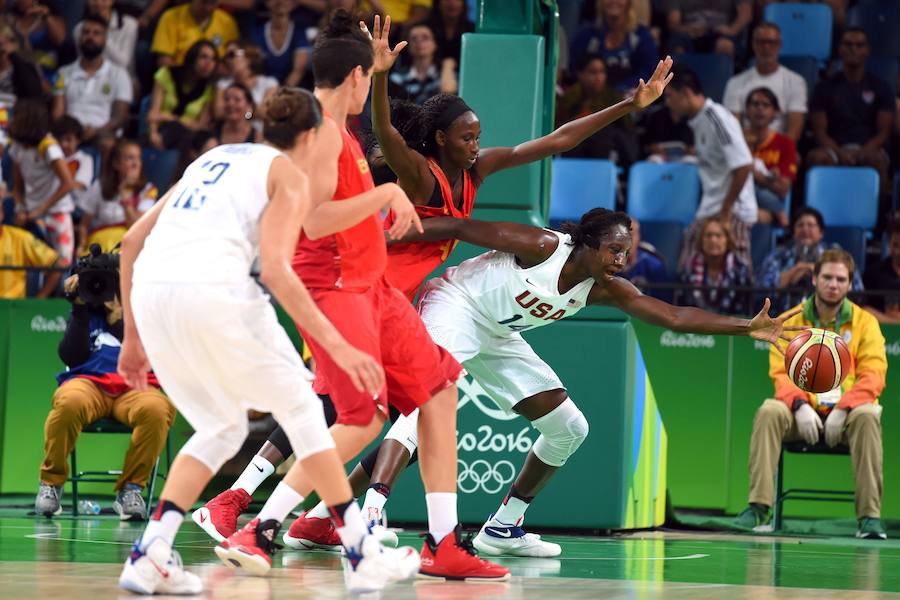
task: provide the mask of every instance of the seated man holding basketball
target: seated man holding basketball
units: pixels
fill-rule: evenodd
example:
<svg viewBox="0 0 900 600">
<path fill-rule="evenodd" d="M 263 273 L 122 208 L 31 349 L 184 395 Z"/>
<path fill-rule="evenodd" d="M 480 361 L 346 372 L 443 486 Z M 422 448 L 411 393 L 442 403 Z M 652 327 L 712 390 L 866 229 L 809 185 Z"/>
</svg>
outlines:
<svg viewBox="0 0 900 600">
<path fill-rule="evenodd" d="M 814 294 L 799 305 L 803 311 L 787 320 L 784 325 L 804 325 L 835 332 L 845 341 L 851 357 L 847 374 L 831 372 L 831 377 L 842 382 L 835 390 L 817 394 L 803 391 L 795 382 L 810 390 L 809 371 L 798 368 L 793 369 L 793 380 L 785 366 L 801 351 L 800 359 L 809 358 L 820 364 L 810 364 L 810 368 L 827 370 L 841 370 L 839 357 L 836 363 L 831 356 L 814 359 L 831 350 L 825 344 L 820 353 L 807 353 L 808 347 L 792 348 L 783 357 L 774 347 L 770 353 L 770 373 L 775 387 L 774 399 L 767 399 L 756 413 L 751 440 L 749 465 L 750 477 L 749 505 L 734 521 L 735 528 L 764 532 L 774 500 L 774 478 L 783 441 L 804 441 L 811 446 L 823 440 L 830 448 L 842 443 L 850 447 L 856 485 L 857 538 L 887 539 L 880 518 L 883 485 L 882 458 L 881 407 L 877 401 L 885 385 L 887 365 L 884 338 L 875 317 L 847 299 L 855 269 L 853 257 L 842 249 L 830 249 L 822 253 L 815 264 L 813 272 Z M 812 377 L 819 383 L 819 373 Z"/>
</svg>

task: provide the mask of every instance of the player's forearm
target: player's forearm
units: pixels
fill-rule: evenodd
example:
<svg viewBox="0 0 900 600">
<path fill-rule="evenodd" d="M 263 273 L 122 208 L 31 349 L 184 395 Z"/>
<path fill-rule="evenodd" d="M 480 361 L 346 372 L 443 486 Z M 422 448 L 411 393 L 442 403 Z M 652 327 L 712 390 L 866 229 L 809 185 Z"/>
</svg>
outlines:
<svg viewBox="0 0 900 600">
<path fill-rule="evenodd" d="M 580 118 L 565 124 L 547 136 L 555 153 L 566 151 L 577 146 L 589 137 L 619 119 L 633 112 L 635 108 L 630 97 L 605 109 Z"/>
<path fill-rule="evenodd" d="M 454 239 L 459 235 L 460 226 L 464 220 L 453 217 L 445 217 L 439 216 L 425 219 L 422 219 L 422 225 L 425 233 L 419 233 L 415 228 L 411 228 L 403 237 L 397 240 L 387 239 L 388 245 L 400 243 L 440 241 Z"/>
<path fill-rule="evenodd" d="M 716 335 L 749 335 L 750 329 L 750 320 L 722 315 L 691 307 L 673 307 L 663 317 L 666 327 L 676 332 Z"/>
<path fill-rule="evenodd" d="M 384 208 L 391 198 L 394 190 L 388 186 L 396 186 L 396 184 L 385 184 L 348 199 L 336 201 L 326 201 L 319 204 L 310 212 L 303 226 L 304 231 L 309 238 L 314 240 L 343 231 L 358 224 L 376 212 Z"/>
</svg>

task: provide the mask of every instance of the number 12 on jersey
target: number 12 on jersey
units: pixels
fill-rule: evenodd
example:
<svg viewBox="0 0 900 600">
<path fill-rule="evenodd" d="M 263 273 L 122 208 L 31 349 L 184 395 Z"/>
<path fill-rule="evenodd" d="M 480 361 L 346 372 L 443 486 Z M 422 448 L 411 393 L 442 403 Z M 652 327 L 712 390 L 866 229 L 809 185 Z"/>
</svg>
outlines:
<svg viewBox="0 0 900 600">
<path fill-rule="evenodd" d="M 224 173 L 228 170 L 231 163 L 206 161 L 200 168 L 208 173 L 208 177 L 201 181 L 202 188 L 199 186 L 192 187 L 187 185 L 180 193 L 173 203 L 174 208 L 197 210 L 202 207 L 206 200 L 206 195 L 201 190 L 208 186 L 216 184 Z"/>
</svg>

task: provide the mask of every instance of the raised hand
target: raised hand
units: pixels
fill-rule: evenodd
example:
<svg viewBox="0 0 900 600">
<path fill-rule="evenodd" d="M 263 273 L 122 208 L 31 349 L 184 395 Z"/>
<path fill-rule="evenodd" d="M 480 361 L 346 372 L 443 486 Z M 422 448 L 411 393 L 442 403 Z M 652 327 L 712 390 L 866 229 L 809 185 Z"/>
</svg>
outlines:
<svg viewBox="0 0 900 600">
<path fill-rule="evenodd" d="M 374 31 L 370 34 L 365 23 L 360 20 L 360 27 L 364 32 L 368 34 L 372 42 L 374 54 L 374 73 L 388 72 L 392 67 L 400 53 L 407 45 L 407 41 L 401 41 L 391 50 L 389 44 L 389 37 L 391 22 L 390 16 L 386 16 L 382 28 L 380 16 L 376 15 L 374 21 Z"/>
<path fill-rule="evenodd" d="M 752 338 L 771 343 L 782 355 L 784 352 L 778 344 L 779 340 L 790 342 L 791 338 L 783 334 L 786 331 L 802 331 L 810 328 L 806 326 L 785 326 L 784 322 L 803 310 L 799 307 L 793 310 L 773 319 L 768 314 L 771 305 L 770 300 L 766 298 L 763 306 L 759 313 L 751 320 L 749 328 L 749 334 Z"/>
<path fill-rule="evenodd" d="M 636 108 L 641 109 L 645 108 L 658 99 L 662 94 L 667 84 L 671 81 L 674 74 L 670 72 L 673 62 L 671 57 L 667 56 L 664 60 L 660 60 L 656 68 L 649 81 L 640 80 L 637 88 L 632 98 L 632 102 Z"/>
</svg>

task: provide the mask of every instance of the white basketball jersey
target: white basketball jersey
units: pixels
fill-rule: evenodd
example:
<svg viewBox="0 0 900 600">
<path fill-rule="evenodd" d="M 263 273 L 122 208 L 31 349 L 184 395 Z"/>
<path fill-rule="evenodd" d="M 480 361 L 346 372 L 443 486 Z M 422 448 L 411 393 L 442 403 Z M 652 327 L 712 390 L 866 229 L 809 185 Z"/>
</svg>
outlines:
<svg viewBox="0 0 900 600">
<path fill-rule="evenodd" d="M 505 252 L 491 251 L 465 261 L 456 267 L 449 268 L 442 277 L 430 280 L 426 285 L 423 301 L 427 302 L 433 292 L 436 301 L 449 294 L 451 301 L 467 301 L 479 317 L 481 322 L 497 334 L 502 335 L 543 326 L 576 313 L 586 305 L 594 280 L 589 277 L 565 293 L 560 293 L 558 285 L 561 270 L 574 249 L 569 235 L 549 230 L 560 238 L 558 246 L 551 256 L 538 265 L 528 268 L 517 266 L 515 255 Z"/>
<path fill-rule="evenodd" d="M 135 281 L 165 283 L 234 283 L 247 281 L 253 262 L 259 251 L 258 227 L 261 215 L 268 202 L 267 179 L 272 160 L 282 154 L 279 150 L 260 144 L 235 144 L 216 147 L 201 156 L 188 167 L 159 216 L 135 265 L 134 277 Z"/>
</svg>

